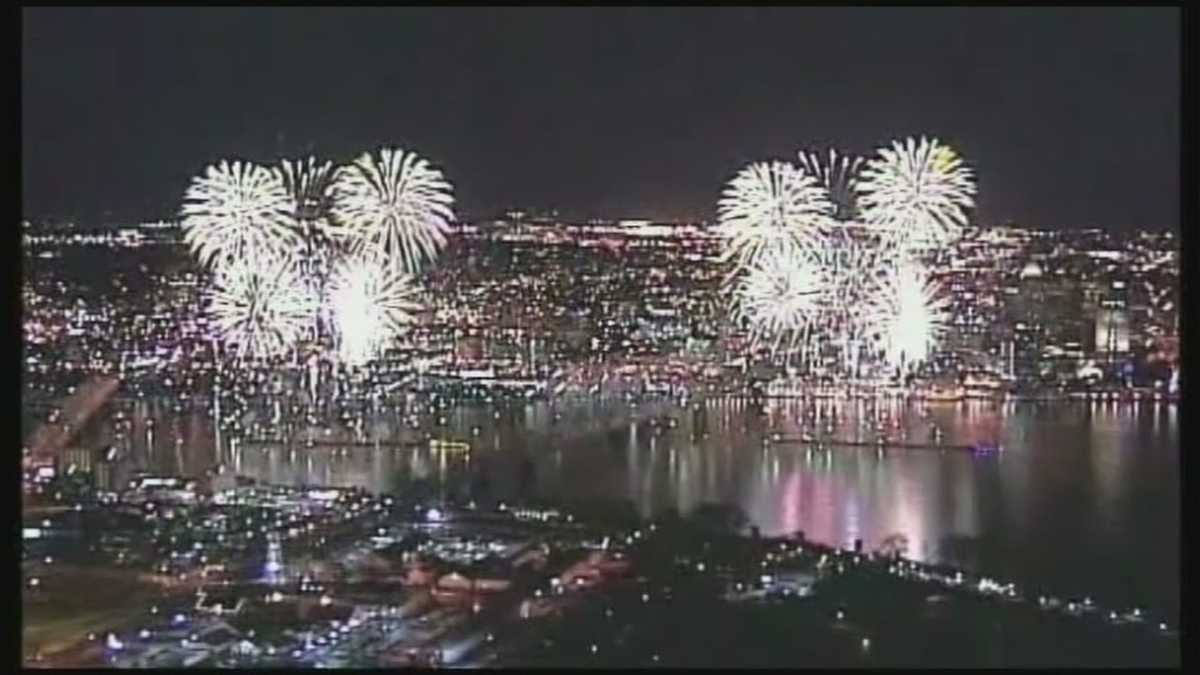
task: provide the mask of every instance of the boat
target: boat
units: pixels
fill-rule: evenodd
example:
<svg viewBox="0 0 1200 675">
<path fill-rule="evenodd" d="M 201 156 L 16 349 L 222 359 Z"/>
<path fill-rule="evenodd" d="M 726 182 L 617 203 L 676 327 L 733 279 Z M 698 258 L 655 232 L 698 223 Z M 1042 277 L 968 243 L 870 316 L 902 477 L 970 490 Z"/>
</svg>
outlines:
<svg viewBox="0 0 1200 675">
<path fill-rule="evenodd" d="M 469 443 L 442 439 L 430 439 L 429 444 L 429 448 L 431 452 L 440 452 L 452 454 L 461 454 L 470 453 L 471 448 Z"/>
<path fill-rule="evenodd" d="M 973 454 L 994 454 L 1002 452 L 1002 447 L 999 443 L 988 441 L 978 441 L 973 443 L 968 447 Z"/>
</svg>

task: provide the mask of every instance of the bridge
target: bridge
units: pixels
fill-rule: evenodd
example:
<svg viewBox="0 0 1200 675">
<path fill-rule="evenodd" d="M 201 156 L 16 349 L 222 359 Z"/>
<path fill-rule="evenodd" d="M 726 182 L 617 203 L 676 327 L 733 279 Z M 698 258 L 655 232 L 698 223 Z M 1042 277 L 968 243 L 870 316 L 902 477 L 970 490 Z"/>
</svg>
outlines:
<svg viewBox="0 0 1200 675">
<path fill-rule="evenodd" d="M 87 381 L 61 403 L 61 413 L 57 422 L 45 422 L 31 434 L 25 445 L 28 452 L 23 461 L 26 467 L 52 464 L 76 438 L 98 412 L 112 397 L 119 387 L 120 379 L 108 376 L 97 376 Z"/>
</svg>

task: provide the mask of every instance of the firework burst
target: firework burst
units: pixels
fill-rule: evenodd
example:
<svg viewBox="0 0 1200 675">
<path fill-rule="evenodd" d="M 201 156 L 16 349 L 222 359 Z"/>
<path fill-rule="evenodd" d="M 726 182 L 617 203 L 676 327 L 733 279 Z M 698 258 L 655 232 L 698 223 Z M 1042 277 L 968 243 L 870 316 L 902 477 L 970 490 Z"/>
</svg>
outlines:
<svg viewBox="0 0 1200 675">
<path fill-rule="evenodd" d="M 752 345 L 774 340 L 773 353 L 782 345 L 800 345 L 808 363 L 822 370 L 829 364 L 840 374 L 858 377 L 885 365 L 897 371 L 912 370 L 928 359 L 946 325 L 947 304 L 921 263 L 925 251 L 938 249 L 960 237 L 975 191 L 972 175 L 955 152 L 936 140 L 910 138 L 882 150 L 869 162 L 832 152 L 799 152 L 799 167 L 781 162 L 752 164 L 730 181 L 719 204 L 718 231 L 724 240 L 723 259 L 737 261 L 730 278 L 734 288 L 733 319 L 747 321 Z M 825 356 L 840 356 L 830 363 Z"/>
<path fill-rule="evenodd" d="M 840 221 L 850 221 L 858 217 L 856 190 L 859 172 L 863 162 L 862 158 L 840 155 L 836 150 L 830 149 L 826 155 L 811 151 L 803 151 L 799 153 L 800 165 L 806 173 L 816 179 L 825 189 L 834 206 L 834 218 Z"/>
<path fill-rule="evenodd" d="M 218 165 L 209 166 L 203 175 L 195 178 L 185 193 L 181 215 L 185 241 L 203 267 L 232 260 L 258 259 L 272 254 L 282 254 L 300 244 L 300 238 L 296 231 L 295 209 L 292 196 L 275 171 L 250 163 L 221 161 Z"/>
<path fill-rule="evenodd" d="M 887 316 L 884 301 L 887 289 L 887 272 L 895 263 L 892 249 L 885 246 L 867 229 L 856 223 L 845 223 L 833 230 L 827 240 L 821 259 L 827 270 L 825 292 L 822 304 L 821 327 L 827 341 L 841 352 L 845 368 L 856 372 L 859 360 L 886 327 Z"/>
<path fill-rule="evenodd" d="M 922 265 L 909 263 L 898 267 L 890 277 L 887 292 L 883 298 L 888 318 L 887 329 L 883 342 L 884 353 L 887 363 L 894 368 L 911 370 L 926 360 L 945 331 L 948 301 Z"/>
<path fill-rule="evenodd" d="M 936 140 L 910 138 L 903 142 L 894 142 L 891 148 L 880 149 L 877 157 L 867 162 L 857 186 L 859 206 L 867 223 L 879 228 L 906 248 L 940 247 L 956 239 L 967 221 L 966 211 L 974 205 L 975 184 L 972 174 L 954 150 Z"/>
<path fill-rule="evenodd" d="M 331 214 L 356 251 L 376 256 L 410 273 L 416 273 L 424 261 L 433 260 L 445 245 L 453 216 L 451 186 L 441 173 L 415 154 L 385 147 L 376 157 L 367 152 L 337 176 L 333 186 Z"/>
<path fill-rule="evenodd" d="M 327 208 L 332 185 L 337 173 L 332 163 L 328 161 L 322 163 L 311 156 L 302 160 L 281 160 L 278 169 L 281 182 L 292 196 L 295 204 L 297 220 L 306 221 L 316 220 L 324 214 Z"/>
<path fill-rule="evenodd" d="M 719 203 L 717 232 L 725 241 L 725 260 L 734 259 L 737 271 L 745 269 L 763 252 L 787 248 L 811 249 L 834 210 L 833 204 L 819 181 L 791 163 L 775 161 L 755 163 L 742 170 L 728 184 Z"/>
<path fill-rule="evenodd" d="M 320 297 L 325 281 L 328 277 L 332 257 L 335 253 L 333 243 L 339 239 L 339 234 L 333 227 L 327 215 L 329 210 L 333 184 L 341 170 L 328 161 L 320 162 L 311 156 L 302 160 L 282 159 L 277 169 L 281 182 L 292 196 L 294 216 L 303 239 L 304 253 L 300 263 L 305 282 L 309 285 L 310 292 Z M 320 332 L 320 323 L 314 322 L 313 329 Z"/>
<path fill-rule="evenodd" d="M 353 256 L 337 265 L 332 276 L 328 305 L 338 346 L 338 355 L 343 362 L 352 365 L 361 365 L 378 356 L 386 345 L 398 337 L 413 320 L 414 314 L 420 308 L 416 300 L 420 290 L 408 276 L 374 256 Z"/>
<path fill-rule="evenodd" d="M 283 355 L 296 344 L 311 324 L 317 307 L 317 300 L 304 280 L 302 270 L 295 259 L 268 256 L 249 261 L 238 261 L 222 266 L 214 276 L 208 300 L 208 314 L 220 340 L 231 348 L 238 358 L 269 359 Z"/>
<path fill-rule="evenodd" d="M 769 344 L 773 353 L 781 349 L 789 350 L 805 343 L 810 337 L 810 331 L 821 310 L 821 302 L 826 284 L 826 269 L 817 258 L 800 249 L 785 247 L 766 251 L 755 259 L 734 290 L 734 317 L 749 322 L 751 342 L 755 345 Z"/>
<path fill-rule="evenodd" d="M 307 239 L 323 239 L 332 236 L 332 224 L 327 216 L 330 206 L 333 186 L 342 169 L 328 161 L 320 162 L 311 156 L 302 160 L 282 160 L 277 168 L 280 180 L 293 198 L 294 217 Z"/>
</svg>

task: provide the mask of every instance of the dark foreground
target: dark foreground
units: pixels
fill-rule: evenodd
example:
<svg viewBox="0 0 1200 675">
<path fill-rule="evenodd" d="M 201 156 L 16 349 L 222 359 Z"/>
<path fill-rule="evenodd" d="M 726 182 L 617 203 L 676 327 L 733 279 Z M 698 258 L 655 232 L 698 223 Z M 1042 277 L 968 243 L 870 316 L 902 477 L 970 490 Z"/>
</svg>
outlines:
<svg viewBox="0 0 1200 675">
<path fill-rule="evenodd" d="M 455 508 L 441 503 L 434 521 L 428 507 L 348 492 L 316 516 L 296 517 L 286 505 L 253 509 L 206 500 L 176 510 L 172 521 L 131 522 L 144 517 L 135 510 L 97 504 L 53 518 L 82 518 L 92 522 L 73 545 L 80 555 L 46 549 L 27 557 L 23 618 L 27 665 L 76 666 L 370 667 L 416 665 L 515 667 L 791 667 L 836 666 L 964 667 L 1179 666 L 1179 633 L 1148 608 L 1101 608 L 1087 598 L 1056 598 L 1051 590 L 1031 589 L 907 561 L 893 553 L 841 551 L 795 538 L 769 539 L 744 535 L 744 520 L 730 508 L 705 506 L 690 516 L 638 521 L 629 505 L 583 504 L 543 517 L 508 508 Z M 308 561 L 284 570 L 285 580 L 262 579 L 263 536 L 272 526 L 302 533 L 285 539 L 283 559 Z M 86 542 L 118 524 L 104 510 L 124 514 L 128 547 L 115 555 L 128 559 L 146 539 L 146 562 L 116 563 Z M 512 561 L 495 557 L 475 567 L 450 561 L 466 540 L 514 543 Z M 156 555 L 205 546 L 209 567 L 160 575 Z M 235 614 L 200 612 L 200 593 L 239 604 Z M 199 526 L 222 512 L 233 516 L 214 542 Z M 260 532 L 256 544 L 238 545 L 240 529 Z M 219 560 L 225 572 L 214 578 L 205 571 Z M 30 574 L 40 575 L 38 588 L 29 589 Z"/>
</svg>

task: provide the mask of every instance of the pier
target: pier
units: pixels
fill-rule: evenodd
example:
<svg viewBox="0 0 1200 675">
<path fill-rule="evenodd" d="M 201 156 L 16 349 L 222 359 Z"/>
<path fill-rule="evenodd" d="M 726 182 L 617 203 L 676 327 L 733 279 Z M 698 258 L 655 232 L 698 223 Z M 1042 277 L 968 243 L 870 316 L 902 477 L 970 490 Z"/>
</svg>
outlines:
<svg viewBox="0 0 1200 675">
<path fill-rule="evenodd" d="M 429 440 L 417 440 L 397 441 L 393 440 L 365 441 L 310 440 L 293 438 L 289 439 L 271 439 L 257 438 L 239 440 L 239 445 L 255 447 L 262 446 L 270 446 L 293 447 L 298 446 L 309 447 L 348 448 L 402 448 L 407 449 L 429 447 Z"/>
<path fill-rule="evenodd" d="M 814 445 L 833 447 L 868 448 L 884 449 L 923 450 L 974 452 L 976 447 L 972 445 L 946 444 L 912 443 L 859 441 L 814 439 L 806 439 L 802 437 L 787 436 L 769 438 L 771 444 L 791 444 Z"/>
</svg>

